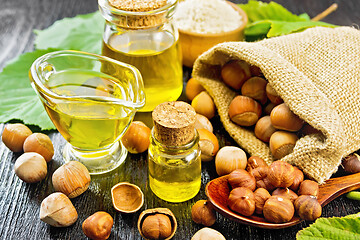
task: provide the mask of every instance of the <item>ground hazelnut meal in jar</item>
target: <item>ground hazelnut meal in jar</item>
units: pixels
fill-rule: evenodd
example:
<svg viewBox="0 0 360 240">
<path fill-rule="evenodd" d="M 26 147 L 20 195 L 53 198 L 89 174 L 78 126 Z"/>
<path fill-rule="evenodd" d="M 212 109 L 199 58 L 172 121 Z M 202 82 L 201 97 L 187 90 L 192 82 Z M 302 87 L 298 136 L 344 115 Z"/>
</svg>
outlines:
<svg viewBox="0 0 360 240">
<path fill-rule="evenodd" d="M 234 30 L 240 26 L 242 22 L 241 16 L 228 4 L 223 0 L 187 0 L 179 2 L 178 8 L 174 16 L 175 24 L 178 28 L 182 30 L 189 31 L 197 33 L 215 33 L 228 32 Z"/>
</svg>

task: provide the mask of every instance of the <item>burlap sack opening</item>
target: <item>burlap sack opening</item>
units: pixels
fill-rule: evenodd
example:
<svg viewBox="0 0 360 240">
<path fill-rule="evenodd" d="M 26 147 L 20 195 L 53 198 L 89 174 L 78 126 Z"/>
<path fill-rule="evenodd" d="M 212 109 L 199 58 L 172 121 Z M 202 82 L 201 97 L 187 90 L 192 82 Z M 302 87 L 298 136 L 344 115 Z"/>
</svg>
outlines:
<svg viewBox="0 0 360 240">
<path fill-rule="evenodd" d="M 220 75 L 221 66 L 232 59 L 241 59 L 260 68 L 266 78 L 293 112 L 312 126 L 323 133 L 304 136 L 298 140 L 292 153 L 281 159 L 300 168 L 309 177 L 321 183 L 328 179 L 336 171 L 343 157 L 359 149 L 360 143 L 360 31 L 349 27 L 329 28 L 318 27 L 309 29 L 303 32 L 264 40 L 255 43 L 239 42 L 232 42 L 220 44 L 201 55 L 194 63 L 193 76 L 197 78 L 213 98 L 221 120 L 225 128 L 238 144 L 251 155 L 257 155 L 265 159 L 268 163 L 273 161 L 268 145 L 257 139 L 252 131 L 238 126 L 232 123 L 228 116 L 228 108 L 232 98 L 237 94 L 222 83 Z"/>
</svg>

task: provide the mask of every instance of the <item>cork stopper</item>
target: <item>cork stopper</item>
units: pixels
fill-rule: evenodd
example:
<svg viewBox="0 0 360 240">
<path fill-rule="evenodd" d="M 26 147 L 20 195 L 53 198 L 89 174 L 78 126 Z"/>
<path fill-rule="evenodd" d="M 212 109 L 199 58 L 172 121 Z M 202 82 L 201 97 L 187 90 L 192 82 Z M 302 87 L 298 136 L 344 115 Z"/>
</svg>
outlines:
<svg viewBox="0 0 360 240">
<path fill-rule="evenodd" d="M 177 146 L 186 144 L 193 140 L 195 133 L 195 117 L 196 113 L 192 106 L 187 103 L 179 101 L 173 102 L 166 102 L 159 105 L 154 109 L 152 113 L 152 117 L 154 122 L 154 137 L 160 142 L 165 145 L 172 146 Z"/>
<path fill-rule="evenodd" d="M 162 12 L 156 13 L 156 10 L 161 8 L 167 5 L 167 0 L 108 0 L 110 5 L 120 10 L 128 12 L 140 13 L 144 13 L 149 12 L 148 14 L 126 14 L 122 16 L 118 16 L 120 21 L 116 23 L 122 27 L 134 29 L 139 28 L 147 28 L 157 26 L 163 24 L 166 20 L 166 12 Z"/>
</svg>

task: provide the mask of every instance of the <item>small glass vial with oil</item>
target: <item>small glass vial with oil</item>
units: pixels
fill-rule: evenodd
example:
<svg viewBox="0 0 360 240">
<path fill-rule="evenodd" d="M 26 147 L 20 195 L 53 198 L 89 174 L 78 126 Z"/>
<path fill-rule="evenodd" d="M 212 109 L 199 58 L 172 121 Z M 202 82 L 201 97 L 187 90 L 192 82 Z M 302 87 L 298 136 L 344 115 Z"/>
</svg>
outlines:
<svg viewBox="0 0 360 240">
<path fill-rule="evenodd" d="M 177 0 L 155 0 L 133 1 L 107 0 L 98 0 L 100 12 L 106 20 L 105 28 L 103 38 L 102 55 L 130 64 L 138 68 L 142 76 L 144 83 L 146 99 L 145 107 L 140 110 L 146 112 L 152 111 L 159 104 L 163 102 L 177 100 L 181 94 L 183 86 L 182 58 L 181 51 L 179 44 L 179 35 L 177 29 L 172 23 L 172 17 L 178 2 Z"/>
<path fill-rule="evenodd" d="M 154 124 L 152 131 L 151 141 L 148 152 L 148 163 L 149 185 L 154 194 L 165 201 L 172 202 L 182 202 L 190 199 L 197 195 L 200 189 L 201 183 L 201 163 L 199 143 L 199 138 L 196 130 L 194 126 L 195 122 L 195 111 L 190 105 L 184 102 L 166 102 L 157 106 L 152 113 Z"/>
</svg>

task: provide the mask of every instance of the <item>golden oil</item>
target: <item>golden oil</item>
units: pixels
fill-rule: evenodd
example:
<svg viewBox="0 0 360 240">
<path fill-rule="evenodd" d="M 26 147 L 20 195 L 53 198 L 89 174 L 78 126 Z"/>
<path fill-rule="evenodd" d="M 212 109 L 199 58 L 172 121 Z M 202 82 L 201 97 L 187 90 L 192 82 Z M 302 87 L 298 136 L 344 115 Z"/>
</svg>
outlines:
<svg viewBox="0 0 360 240">
<path fill-rule="evenodd" d="M 122 82 L 106 74 L 99 72 L 72 70 L 66 70 L 51 75 L 47 82 L 47 88 L 58 95 L 69 96 L 69 98 L 65 98 L 60 101 L 55 101 L 51 104 L 44 104 L 45 108 L 53 123 L 62 135 L 75 149 L 86 150 L 92 150 L 103 149 L 111 145 L 118 140 L 134 116 L 133 109 L 115 102 L 110 104 L 107 99 L 114 99 L 127 101 L 129 97 L 128 90 L 129 86 L 125 86 Z M 77 79 L 75 84 L 71 79 Z"/>
<path fill-rule="evenodd" d="M 183 86 L 182 73 L 182 62 L 181 51 L 177 37 L 169 32 L 164 31 L 138 30 L 136 31 L 126 31 L 113 34 L 107 38 L 103 43 L 102 54 L 112 58 L 132 65 L 139 69 L 143 79 L 144 83 L 146 99 L 146 105 L 139 111 L 151 111 L 159 104 L 166 101 L 175 101 L 181 94 Z"/>
</svg>

